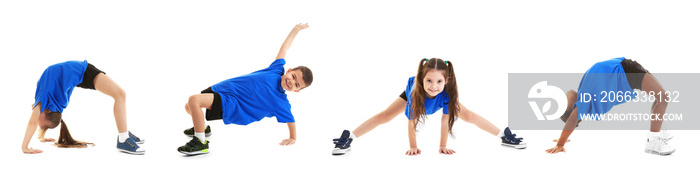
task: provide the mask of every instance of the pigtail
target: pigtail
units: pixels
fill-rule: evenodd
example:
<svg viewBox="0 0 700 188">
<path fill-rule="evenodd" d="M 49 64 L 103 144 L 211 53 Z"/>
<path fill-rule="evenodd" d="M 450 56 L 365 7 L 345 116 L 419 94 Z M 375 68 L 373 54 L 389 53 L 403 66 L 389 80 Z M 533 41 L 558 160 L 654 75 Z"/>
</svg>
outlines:
<svg viewBox="0 0 700 188">
<path fill-rule="evenodd" d="M 449 97 L 448 109 L 449 111 L 449 134 L 454 138 L 454 134 L 452 130 L 454 123 L 458 117 L 458 113 L 460 110 L 458 99 L 459 99 L 455 73 L 454 72 L 453 64 L 449 61 L 444 61 L 447 65 L 447 81 L 445 89 Z"/>
<path fill-rule="evenodd" d="M 414 80 L 415 87 L 410 95 L 412 99 L 412 102 L 410 106 L 410 120 L 416 120 L 416 125 L 415 123 L 413 128 L 417 130 L 418 124 L 423 124 L 426 117 L 426 113 L 424 104 L 426 96 L 424 90 L 423 81 L 422 81 L 425 76 L 424 70 L 426 64 L 429 64 L 430 60 L 425 58 L 420 61 L 417 73 Z M 435 61 L 434 57 L 432 60 Z"/>
<path fill-rule="evenodd" d="M 62 119 L 60 120 L 61 126 L 60 132 L 58 140 L 55 145 L 58 147 L 63 148 L 84 148 L 90 145 L 94 146 L 94 144 L 80 141 L 74 140 L 70 134 L 65 122 Z"/>
</svg>

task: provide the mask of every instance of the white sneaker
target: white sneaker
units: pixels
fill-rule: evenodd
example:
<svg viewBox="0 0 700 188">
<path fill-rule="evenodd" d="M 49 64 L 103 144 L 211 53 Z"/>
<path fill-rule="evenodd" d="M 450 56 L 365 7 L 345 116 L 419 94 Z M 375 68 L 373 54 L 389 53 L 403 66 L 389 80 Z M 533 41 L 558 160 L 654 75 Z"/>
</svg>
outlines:
<svg viewBox="0 0 700 188">
<path fill-rule="evenodd" d="M 657 137 L 652 136 L 648 136 L 647 142 L 646 145 L 645 152 L 648 153 L 660 155 L 669 155 L 675 152 L 675 148 L 674 148 L 667 143 L 667 142 L 669 138 L 661 136 Z"/>
</svg>

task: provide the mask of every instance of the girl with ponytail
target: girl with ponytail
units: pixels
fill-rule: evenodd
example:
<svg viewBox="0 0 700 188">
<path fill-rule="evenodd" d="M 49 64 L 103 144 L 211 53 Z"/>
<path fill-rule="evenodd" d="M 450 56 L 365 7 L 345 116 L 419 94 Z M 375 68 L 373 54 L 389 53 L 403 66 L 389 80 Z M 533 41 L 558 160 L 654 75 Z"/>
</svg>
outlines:
<svg viewBox="0 0 700 188">
<path fill-rule="evenodd" d="M 56 147 L 69 148 L 83 148 L 93 144 L 74 140 L 70 134 L 66 124 L 62 117 L 62 112 L 67 106 L 74 87 L 96 90 L 110 96 L 114 99 L 114 114 L 119 134 L 117 141 L 117 150 L 132 154 L 143 154 L 146 152 L 136 144 L 143 143 L 143 140 L 128 132 L 126 124 L 125 92 L 109 77 L 102 71 L 86 61 L 68 61 L 49 66 L 44 72 L 37 83 L 37 87 L 35 95 L 35 102 L 32 106 L 33 110 L 27 127 L 22 145 L 22 152 L 32 154 L 44 152 L 40 150 L 28 147 L 30 141 L 35 131 L 39 128 L 38 139 L 42 142 L 55 142 Z M 46 131 L 56 127 L 61 124 L 59 139 L 57 141 L 51 138 L 44 138 Z"/>
<path fill-rule="evenodd" d="M 409 78 L 405 91 L 386 109 L 363 123 L 353 131 L 344 130 L 340 138 L 334 139 L 335 148 L 332 153 L 335 155 L 342 155 L 349 151 L 351 142 L 358 137 L 363 135 L 380 125 L 386 123 L 395 117 L 403 111 L 408 120 L 408 125 L 410 149 L 406 153 L 406 155 L 416 155 L 422 152 L 417 147 L 415 133 L 419 124 L 422 125 L 426 117 L 442 109 L 441 137 L 439 153 L 451 155 L 456 152 L 446 147 L 448 134 L 454 136 L 452 129 L 455 122 L 458 118 L 470 123 L 474 124 L 481 129 L 501 138 L 502 145 L 522 149 L 526 147 L 526 145 L 521 138 L 516 138 L 507 127 L 502 131 L 490 122 L 477 114 L 469 110 L 459 102 L 457 83 L 452 62 L 436 58 L 426 59 L 420 61 L 416 76 Z"/>
</svg>

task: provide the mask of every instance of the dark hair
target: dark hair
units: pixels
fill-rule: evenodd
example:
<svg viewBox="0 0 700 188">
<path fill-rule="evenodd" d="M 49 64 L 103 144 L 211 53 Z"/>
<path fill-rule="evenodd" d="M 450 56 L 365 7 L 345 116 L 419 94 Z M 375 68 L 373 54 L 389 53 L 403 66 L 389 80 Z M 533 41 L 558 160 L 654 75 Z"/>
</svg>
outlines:
<svg viewBox="0 0 700 188">
<path fill-rule="evenodd" d="M 423 80 L 426 74 L 431 70 L 441 70 L 446 79 L 446 84 L 444 90 L 448 94 L 449 100 L 448 106 L 449 114 L 449 131 L 450 135 L 454 136 L 452 129 L 454 123 L 457 118 L 459 109 L 458 102 L 458 91 L 454 72 L 453 65 L 450 61 L 444 61 L 438 58 L 426 59 L 421 59 L 417 74 L 414 81 L 415 87 L 411 94 L 412 102 L 410 108 L 411 119 L 416 119 L 417 123 L 414 125 L 414 129 L 417 129 L 418 124 L 423 124 L 427 115 L 425 109 L 424 102 L 425 104 L 426 93 L 423 84 Z"/>
<path fill-rule="evenodd" d="M 45 119 L 51 123 L 51 124 L 47 127 L 52 129 L 58 126 L 62 119 L 62 114 L 59 112 L 52 112 L 47 109 L 47 110 L 44 111 L 45 115 Z"/>
<path fill-rule="evenodd" d="M 313 76 L 312 72 L 308 67 L 304 66 L 299 66 L 294 68 L 293 67 L 292 71 L 299 70 L 302 72 L 303 81 L 304 81 L 306 85 L 304 88 L 309 87 L 313 81 Z"/>
</svg>

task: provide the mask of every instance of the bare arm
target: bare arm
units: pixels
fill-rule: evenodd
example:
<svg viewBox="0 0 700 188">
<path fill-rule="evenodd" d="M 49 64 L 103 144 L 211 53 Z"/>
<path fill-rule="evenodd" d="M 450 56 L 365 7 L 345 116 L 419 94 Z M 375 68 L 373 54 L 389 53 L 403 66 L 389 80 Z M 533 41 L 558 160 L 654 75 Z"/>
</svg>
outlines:
<svg viewBox="0 0 700 188">
<path fill-rule="evenodd" d="M 25 133 L 24 139 L 22 143 L 22 151 L 25 153 L 31 153 L 29 154 L 40 153 L 44 151 L 42 151 L 37 149 L 29 148 L 28 146 L 30 141 L 36 130 L 37 129 L 39 116 L 40 116 L 41 104 L 37 104 L 33 109 Z"/>
<path fill-rule="evenodd" d="M 280 144 L 281 145 L 291 145 L 295 143 L 297 137 L 296 136 L 296 126 L 294 122 L 288 122 L 287 124 L 289 129 L 290 137 L 287 139 L 283 140 Z"/>
<path fill-rule="evenodd" d="M 409 120 L 408 125 L 408 133 L 410 149 L 406 152 L 406 155 L 417 155 L 421 153 L 421 151 L 422 150 L 418 149 L 416 139 L 416 134 L 415 136 L 416 131 L 414 127 L 415 124 L 416 126 L 417 121 L 415 120 Z"/>
<path fill-rule="evenodd" d="M 310 26 L 307 24 L 300 24 L 302 23 L 298 24 L 292 29 L 287 37 L 283 43 L 280 49 L 276 58 L 277 59 L 284 59 L 286 56 L 287 52 L 291 45 L 298 32 L 301 30 L 308 28 Z"/>
<path fill-rule="evenodd" d="M 443 114 L 441 120 L 441 130 L 440 147 L 439 152 L 442 154 L 446 154 L 450 155 L 455 153 L 455 151 L 451 149 L 446 148 L 447 143 L 449 134 L 449 114 Z"/>
<path fill-rule="evenodd" d="M 573 132 L 576 127 L 577 121 L 578 123 L 578 118 L 577 109 L 574 109 L 568 119 L 561 134 L 556 146 L 545 151 L 548 153 L 554 154 L 560 152 L 565 152 L 567 151 L 563 148 L 568 138 Z"/>
</svg>

